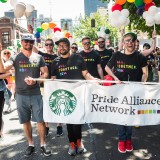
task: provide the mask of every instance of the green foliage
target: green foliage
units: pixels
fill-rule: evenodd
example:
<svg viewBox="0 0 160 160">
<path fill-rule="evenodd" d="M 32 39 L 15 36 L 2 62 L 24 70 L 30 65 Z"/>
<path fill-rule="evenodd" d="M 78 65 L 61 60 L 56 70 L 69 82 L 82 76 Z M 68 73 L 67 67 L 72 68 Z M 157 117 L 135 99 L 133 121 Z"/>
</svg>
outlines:
<svg viewBox="0 0 160 160">
<path fill-rule="evenodd" d="M 129 26 L 129 30 L 134 30 L 138 33 L 140 31 L 149 33 L 150 37 L 154 28 L 153 26 L 151 27 L 146 26 L 145 19 L 142 19 L 144 18 L 136 13 L 137 9 L 134 3 L 130 3 L 126 2 L 123 6 L 123 8 L 125 8 L 129 10 L 130 14 L 129 19 L 130 17 L 130 22 L 131 22 Z M 160 0 L 153 0 L 153 2 L 157 5 L 155 6 L 160 7 Z M 157 34 L 160 34 L 160 25 L 156 25 L 156 28 Z M 111 0 L 102 0 L 100 1 L 105 1 L 109 2 Z"/>
<path fill-rule="evenodd" d="M 107 22 L 108 16 L 103 16 L 99 14 L 101 13 L 97 12 L 91 17 L 87 17 L 87 15 L 84 19 L 80 18 L 79 19 L 79 23 L 77 24 L 73 27 L 74 37 L 78 39 L 79 39 L 80 42 L 82 38 L 86 36 L 89 36 L 91 39 L 91 41 L 96 41 L 98 37 L 97 35 L 97 31 L 98 31 L 100 27 L 104 26 L 108 29 L 109 29 L 111 33 L 110 34 L 110 38 L 111 44 L 113 44 L 114 38 L 115 37 L 117 41 L 117 33 L 118 33 L 116 28 L 111 27 L 109 23 Z M 95 27 L 91 27 L 91 19 L 94 18 L 95 20 Z"/>
</svg>

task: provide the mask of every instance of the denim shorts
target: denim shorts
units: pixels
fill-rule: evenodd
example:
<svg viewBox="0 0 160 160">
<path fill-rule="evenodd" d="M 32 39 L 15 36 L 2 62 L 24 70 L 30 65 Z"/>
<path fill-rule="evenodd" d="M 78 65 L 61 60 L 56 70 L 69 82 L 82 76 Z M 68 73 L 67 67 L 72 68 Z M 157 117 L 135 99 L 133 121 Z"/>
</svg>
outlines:
<svg viewBox="0 0 160 160">
<path fill-rule="evenodd" d="M 43 117 L 43 103 L 42 96 L 40 95 L 27 96 L 16 94 L 16 101 L 17 107 L 19 118 L 20 124 L 23 124 L 32 120 L 34 122 L 44 122 Z"/>
</svg>

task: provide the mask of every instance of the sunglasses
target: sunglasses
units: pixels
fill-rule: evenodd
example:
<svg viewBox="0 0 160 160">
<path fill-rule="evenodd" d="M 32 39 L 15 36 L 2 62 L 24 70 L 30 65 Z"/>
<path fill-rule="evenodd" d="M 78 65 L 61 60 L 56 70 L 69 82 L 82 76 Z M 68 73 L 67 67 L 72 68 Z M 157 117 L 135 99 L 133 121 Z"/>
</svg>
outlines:
<svg viewBox="0 0 160 160">
<path fill-rule="evenodd" d="M 98 44 L 106 42 L 104 41 L 99 41 Z"/>
<path fill-rule="evenodd" d="M 28 40 L 24 40 L 25 44 L 26 43 L 34 44 L 34 41 Z"/>
<path fill-rule="evenodd" d="M 124 43 L 126 44 L 133 43 L 135 41 L 132 39 L 127 39 L 129 40 L 125 40 Z"/>
<path fill-rule="evenodd" d="M 9 54 L 11 53 L 9 52 L 4 52 L 4 55 Z"/>
<path fill-rule="evenodd" d="M 90 43 L 91 42 L 87 42 L 83 43 L 83 45 L 89 45 Z"/>
<path fill-rule="evenodd" d="M 53 46 L 53 44 L 49 43 L 51 44 L 47 43 L 49 44 L 45 44 L 45 46 Z"/>
<path fill-rule="evenodd" d="M 77 47 L 70 47 L 73 49 L 77 49 Z"/>
</svg>

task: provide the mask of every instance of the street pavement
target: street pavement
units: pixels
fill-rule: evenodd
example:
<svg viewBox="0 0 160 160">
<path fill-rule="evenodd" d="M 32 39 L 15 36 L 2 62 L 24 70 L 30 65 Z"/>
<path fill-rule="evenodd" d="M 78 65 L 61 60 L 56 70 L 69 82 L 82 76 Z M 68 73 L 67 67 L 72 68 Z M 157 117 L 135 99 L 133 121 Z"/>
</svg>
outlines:
<svg viewBox="0 0 160 160">
<path fill-rule="evenodd" d="M 117 129 L 116 125 L 110 124 L 87 124 L 83 125 L 83 142 L 86 148 L 85 153 L 72 157 L 68 155 L 68 142 L 67 135 L 66 126 L 67 125 L 63 124 L 64 131 L 64 135 L 60 137 L 56 137 L 56 124 L 50 124 L 51 129 L 50 130 L 50 134 L 47 138 L 47 145 L 52 152 L 52 156 L 48 157 L 43 157 L 45 156 L 40 155 L 39 144 L 39 139 L 36 128 L 36 124 L 32 122 L 33 128 L 33 136 L 35 141 L 36 153 L 31 156 L 32 157 L 26 158 L 24 156 L 24 150 L 26 149 L 27 145 L 22 126 L 19 123 L 15 101 L 12 105 L 12 112 L 9 114 L 3 116 L 4 120 L 4 136 L 0 143 L 0 160 L 26 160 L 24 159 L 33 160 L 39 160 L 43 159 L 52 160 L 139 160 L 143 159 L 160 160 L 160 125 L 154 126 L 148 126 L 137 128 L 133 127 L 133 133 L 134 151 L 129 153 L 123 154 L 119 153 L 117 149 L 117 139 L 118 141 L 117 133 Z"/>
</svg>

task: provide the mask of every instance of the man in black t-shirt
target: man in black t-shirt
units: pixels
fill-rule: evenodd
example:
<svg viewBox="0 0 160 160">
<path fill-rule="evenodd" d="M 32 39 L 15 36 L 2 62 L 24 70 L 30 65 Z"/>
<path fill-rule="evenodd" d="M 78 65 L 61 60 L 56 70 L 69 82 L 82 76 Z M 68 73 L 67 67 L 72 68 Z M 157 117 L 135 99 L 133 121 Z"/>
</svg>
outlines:
<svg viewBox="0 0 160 160">
<path fill-rule="evenodd" d="M 84 60 L 79 54 L 75 53 L 71 55 L 70 54 L 70 43 L 68 39 L 67 38 L 63 38 L 56 42 L 56 43 L 58 46 L 58 50 L 60 54 L 60 57 L 57 57 L 53 62 L 51 71 L 52 79 L 83 79 L 83 77 L 86 79 L 90 80 L 94 80 L 94 79 L 89 73 L 87 70 L 85 61 Z M 81 141 L 82 136 L 81 125 L 79 124 L 67 124 L 68 137 L 69 139 L 70 145 L 68 153 L 70 155 L 76 155 L 76 151 L 77 153 L 81 153 L 84 151 L 84 147 Z M 77 147 L 77 151 L 76 149 Z"/>
<path fill-rule="evenodd" d="M 57 56 L 58 55 L 53 52 L 54 44 L 54 43 L 52 39 L 46 39 L 45 41 L 45 45 L 46 53 L 44 53 L 40 51 L 38 52 L 44 59 L 44 60 L 49 72 L 49 78 L 51 78 L 51 65 L 53 61 Z M 59 122 L 57 125 L 57 137 L 62 136 L 63 134 L 63 129 L 61 124 Z M 45 133 L 47 137 L 49 134 L 49 124 L 47 122 L 45 124 L 46 126 Z M 41 90 L 43 95 L 43 82 L 41 85 Z"/>
<path fill-rule="evenodd" d="M 139 52 L 135 50 L 135 47 L 137 36 L 136 34 L 130 32 L 130 33 L 125 34 L 123 37 L 124 53 L 118 52 L 113 55 L 105 68 L 106 72 L 116 80 L 117 78 L 121 81 L 141 81 L 146 82 L 148 73 L 147 72 L 147 62 L 146 57 Z M 132 135 L 132 128 L 131 126 L 127 126 L 119 125 L 118 130 L 119 141 L 118 144 L 118 151 L 122 153 L 125 153 L 126 151 L 130 152 L 133 150 L 132 139 L 131 141 Z M 113 69 L 115 73 L 113 74 L 111 70 L 112 69 Z"/>
<path fill-rule="evenodd" d="M 87 67 L 87 69 L 91 75 L 97 78 L 104 79 L 103 75 L 103 71 L 101 65 L 101 59 L 99 54 L 90 47 L 91 45 L 90 38 L 88 37 L 84 37 L 82 40 L 82 44 L 84 48 L 84 50 L 80 52 L 80 53 L 84 59 L 86 63 Z"/>
<path fill-rule="evenodd" d="M 99 37 L 97 41 L 98 41 L 98 45 L 99 49 L 97 50 L 96 50 L 99 54 L 101 58 L 101 64 L 103 72 L 104 77 L 106 74 L 107 74 L 105 70 L 105 67 L 107 64 L 112 55 L 112 51 L 108 49 L 105 48 L 105 39 L 103 37 Z"/>
</svg>

